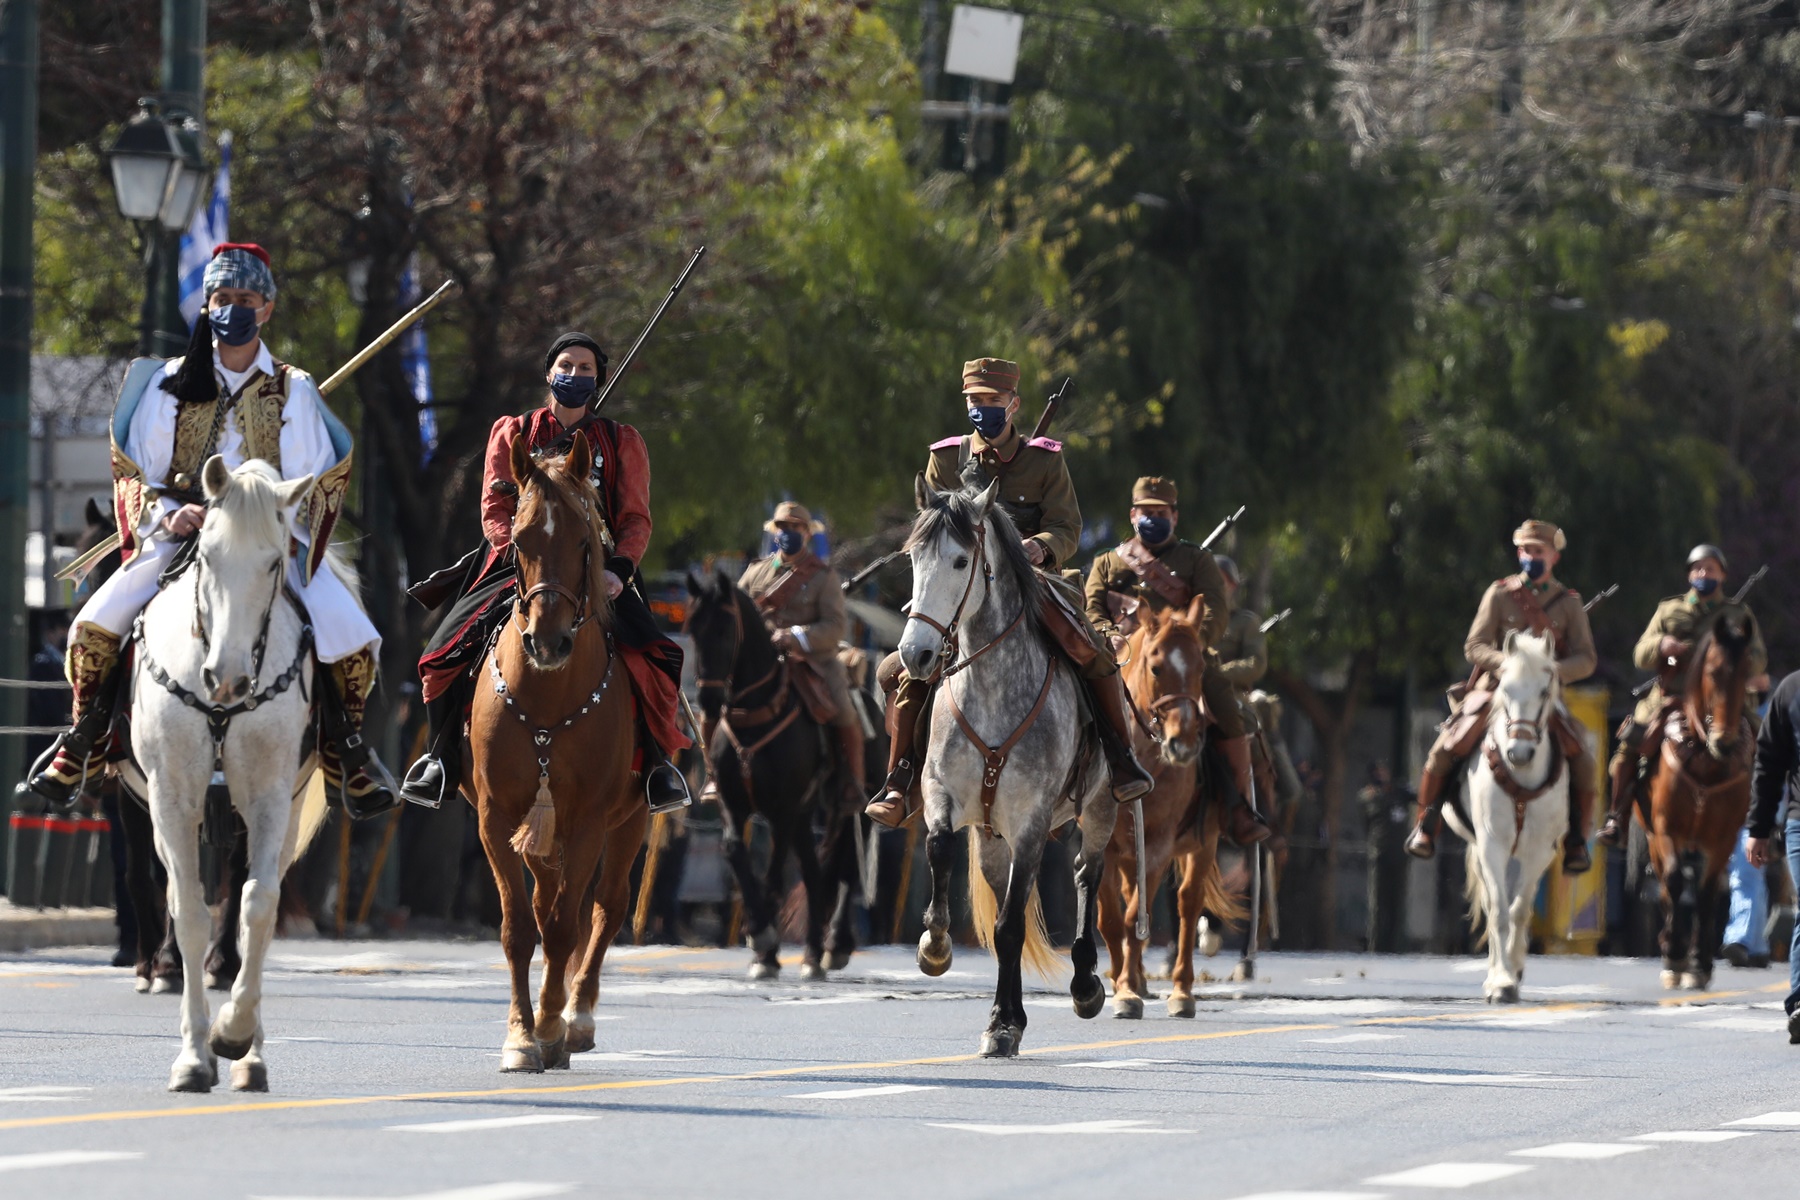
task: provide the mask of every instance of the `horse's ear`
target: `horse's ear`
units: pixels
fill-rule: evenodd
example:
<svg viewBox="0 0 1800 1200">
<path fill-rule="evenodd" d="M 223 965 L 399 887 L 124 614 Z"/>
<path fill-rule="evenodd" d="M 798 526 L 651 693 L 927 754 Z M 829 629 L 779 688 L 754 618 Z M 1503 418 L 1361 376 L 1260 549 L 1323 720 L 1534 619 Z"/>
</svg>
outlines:
<svg viewBox="0 0 1800 1200">
<path fill-rule="evenodd" d="M 1160 612 L 1149 605 L 1140 603 L 1136 611 L 1136 615 L 1139 625 L 1146 631 L 1147 635 L 1156 633 L 1163 623 L 1164 617 Z"/>
<path fill-rule="evenodd" d="M 1513 652 L 1515 643 L 1519 633 L 1517 629 L 1507 631 L 1504 637 L 1502 645 L 1502 653 L 1508 655 Z"/>
<path fill-rule="evenodd" d="M 699 596 L 704 588 L 699 578 L 691 568 L 686 572 L 685 581 L 688 594 L 693 597 Z"/>
<path fill-rule="evenodd" d="M 94 497 L 89 497 L 86 502 L 84 513 L 85 523 L 90 526 L 97 526 L 105 523 L 106 518 Z"/>
<path fill-rule="evenodd" d="M 717 589 L 720 595 L 729 596 L 735 588 L 735 583 L 722 567 L 715 567 L 714 576 Z"/>
<path fill-rule="evenodd" d="M 284 508 L 291 508 L 300 503 L 315 484 L 315 475 L 310 474 L 277 484 L 276 491 L 280 505 Z"/>
<path fill-rule="evenodd" d="M 915 477 L 915 505 L 921 511 L 929 507 L 935 494 L 928 484 L 924 472 L 918 472 Z"/>
<path fill-rule="evenodd" d="M 980 494 L 977 500 L 977 509 L 980 519 L 985 519 L 999 491 L 1000 479 L 995 477 Z"/>
<path fill-rule="evenodd" d="M 204 494 L 209 501 L 218 499 L 228 491 L 232 481 L 230 472 L 221 456 L 215 453 L 206 462 L 202 471 L 202 481 Z"/>
<path fill-rule="evenodd" d="M 522 486 L 529 478 L 534 468 L 529 445 L 522 430 L 514 438 L 510 447 L 510 465 L 514 482 Z"/>
<path fill-rule="evenodd" d="M 1185 617 L 1186 621 L 1197 628 L 1202 628 L 1205 612 L 1206 602 L 1204 594 L 1196 594 L 1190 601 Z"/>
<path fill-rule="evenodd" d="M 586 436 L 582 435 L 574 438 L 573 443 L 565 459 L 565 468 L 573 478 L 587 480 L 591 472 L 593 463 L 592 448 Z"/>
</svg>

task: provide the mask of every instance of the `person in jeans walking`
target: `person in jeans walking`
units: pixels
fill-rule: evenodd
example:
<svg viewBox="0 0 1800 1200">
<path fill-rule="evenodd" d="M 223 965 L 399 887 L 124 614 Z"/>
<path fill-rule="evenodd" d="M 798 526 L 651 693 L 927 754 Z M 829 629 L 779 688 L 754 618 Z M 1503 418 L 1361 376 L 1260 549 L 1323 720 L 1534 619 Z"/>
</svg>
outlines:
<svg viewBox="0 0 1800 1200">
<path fill-rule="evenodd" d="M 1752 774 L 1752 805 L 1747 832 L 1746 855 L 1752 867 L 1761 868 L 1773 858 L 1772 836 L 1785 791 L 1791 793 L 1794 780 L 1800 772 L 1800 671 L 1784 677 L 1771 697 L 1767 716 L 1758 735 Z M 1789 1043 L 1800 1046 L 1800 921 L 1796 925 L 1789 959 L 1790 991 L 1785 1002 Z M 1790 876 L 1800 884 L 1800 805 L 1788 803 L 1786 818 L 1786 847 Z"/>
</svg>

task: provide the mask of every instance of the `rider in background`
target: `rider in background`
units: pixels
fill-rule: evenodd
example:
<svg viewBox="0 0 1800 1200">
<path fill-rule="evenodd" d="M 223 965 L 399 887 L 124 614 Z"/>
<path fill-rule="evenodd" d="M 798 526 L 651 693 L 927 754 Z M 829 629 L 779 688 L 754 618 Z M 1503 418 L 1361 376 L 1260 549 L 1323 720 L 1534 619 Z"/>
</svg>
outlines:
<svg viewBox="0 0 1800 1200">
<path fill-rule="evenodd" d="M 1445 786 L 1482 737 L 1508 633 L 1525 630 L 1538 635 L 1551 632 L 1560 680 L 1565 687 L 1592 675 L 1598 660 L 1581 596 L 1556 579 L 1553 571 L 1567 542 L 1561 529 L 1546 521 L 1527 520 L 1512 534 L 1520 570 L 1491 584 L 1484 594 L 1464 645 L 1465 656 L 1473 669 L 1468 682 L 1451 690 L 1452 713 L 1441 726 L 1429 753 L 1420 779 L 1417 822 L 1405 845 L 1407 852 L 1425 860 L 1434 856 Z M 1580 875 L 1591 865 L 1585 830 L 1590 801 L 1596 792 L 1595 759 L 1579 726 L 1560 703 L 1542 731 L 1557 738 L 1570 770 L 1569 827 L 1563 846 L 1563 873 Z"/>
<path fill-rule="evenodd" d="M 368 698 L 375 682 L 380 635 L 324 556 L 351 476 L 350 436 L 327 408 L 310 375 L 274 358 L 260 336 L 275 309 L 277 291 L 267 251 L 254 244 L 217 245 L 203 275 L 205 313 L 195 324 L 187 353 L 147 375 L 129 374 L 113 420 L 114 499 L 124 564 L 82 605 L 69 635 L 66 671 L 74 692 L 74 725 L 59 738 L 53 760 L 26 781 L 26 788 L 63 805 L 103 766 L 118 687 L 122 639 L 159 589 L 159 576 L 203 524 L 207 512 L 200 482 L 202 469 L 215 452 L 234 470 L 253 458 L 269 462 L 286 481 L 311 475 L 316 479 L 296 512 L 287 581 L 304 605 L 314 631 L 315 656 L 326 668 L 324 696 L 337 702 L 319 753 L 328 791 L 355 818 L 393 808 L 395 798 L 363 768 L 371 756 L 360 735 Z"/>
</svg>

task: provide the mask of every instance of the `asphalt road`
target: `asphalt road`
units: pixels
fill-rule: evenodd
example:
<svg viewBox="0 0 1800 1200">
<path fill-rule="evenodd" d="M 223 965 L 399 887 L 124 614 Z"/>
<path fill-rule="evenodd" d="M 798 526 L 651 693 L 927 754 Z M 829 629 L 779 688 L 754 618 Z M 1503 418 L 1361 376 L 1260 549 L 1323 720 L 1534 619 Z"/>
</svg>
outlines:
<svg viewBox="0 0 1800 1200">
<path fill-rule="evenodd" d="M 746 983 L 747 952 L 624 949 L 610 962 L 601 997 L 598 1050 L 547 1076 L 498 1074 L 506 1001 L 496 944 L 282 942 L 273 953 L 264 1015 L 271 1093 L 174 1096 L 163 1091 L 178 1035 L 175 997 L 138 995 L 99 950 L 41 951 L 0 961 L 0 1197 L 432 1197 L 438 1200 L 526 1200 L 554 1195 L 665 1198 L 853 1196 L 860 1200 L 1161 1194 L 1191 1198 L 1432 1196 L 1626 1198 L 1791 1195 L 1800 1176 L 1800 1048 L 1786 1044 L 1781 973 L 1723 967 L 1707 995 L 1662 993 L 1653 961 L 1532 959 L 1522 1005 L 1496 1010 L 1479 1002 L 1479 963 L 1410 957 L 1265 954 L 1256 983 L 1206 985 L 1196 1019 L 1173 1020 L 1154 1002 L 1143 1021 L 1077 1020 L 1063 994 L 1044 985 L 1031 998 L 1024 1056 L 1007 1062 L 974 1058 L 994 973 L 990 959 L 961 948 L 950 975 L 929 981 L 899 947 L 859 954 L 850 969 L 822 985 Z"/>
</svg>

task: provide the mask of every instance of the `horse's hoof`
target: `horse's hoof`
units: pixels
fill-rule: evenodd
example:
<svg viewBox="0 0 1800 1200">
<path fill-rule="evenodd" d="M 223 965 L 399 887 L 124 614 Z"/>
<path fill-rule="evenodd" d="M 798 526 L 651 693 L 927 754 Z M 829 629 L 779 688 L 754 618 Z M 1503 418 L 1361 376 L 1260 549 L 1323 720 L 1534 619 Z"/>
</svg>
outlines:
<svg viewBox="0 0 1800 1200">
<path fill-rule="evenodd" d="M 170 1092 L 203 1093 L 210 1092 L 217 1082 L 217 1074 L 216 1065 L 208 1063 L 178 1063 L 172 1070 L 168 1087 Z"/>
<path fill-rule="evenodd" d="M 1113 1005 L 1115 1019 L 1139 1020 L 1143 1018 L 1144 1008 L 1144 1002 L 1141 998 L 1133 994 L 1119 994 L 1114 996 Z"/>
<path fill-rule="evenodd" d="M 219 992 L 226 992 L 230 991 L 235 981 L 237 972 L 233 971 L 228 974 L 222 971 L 207 971 L 204 976 L 204 982 L 207 990 Z"/>
<path fill-rule="evenodd" d="M 1240 959 L 1234 968 L 1229 978 L 1233 982 L 1253 981 L 1255 977 L 1253 964 L 1247 959 Z"/>
<path fill-rule="evenodd" d="M 1198 929 L 1197 948 L 1202 956 L 1210 958 L 1216 956 L 1222 948 L 1223 941 L 1222 934 L 1209 918 L 1203 917 L 1199 919 Z"/>
<path fill-rule="evenodd" d="M 180 976 L 157 975 L 152 979 L 148 990 L 152 994 L 168 994 L 180 992 L 182 988 L 182 980 Z"/>
<path fill-rule="evenodd" d="M 544 1070 L 565 1070 L 570 1068 L 570 1056 L 566 1036 L 555 1041 L 540 1043 L 540 1056 Z"/>
<path fill-rule="evenodd" d="M 953 954 L 948 937 L 941 933 L 935 933 L 928 929 L 921 935 L 917 953 L 917 963 L 922 973 L 932 977 L 942 976 L 951 965 Z"/>
<path fill-rule="evenodd" d="M 1520 989 L 1517 984 L 1499 987 L 1491 1001 L 1499 1004 L 1516 1004 L 1520 1002 Z"/>
<path fill-rule="evenodd" d="M 500 1070 L 504 1073 L 522 1072 L 529 1073 L 542 1073 L 544 1069 L 543 1057 L 538 1046 L 533 1044 L 526 1047 L 508 1047 L 503 1050 Z"/>
<path fill-rule="evenodd" d="M 1196 1014 L 1196 1003 L 1192 995 L 1177 993 L 1169 995 L 1167 1006 L 1169 1016 L 1177 1018 L 1193 1018 Z"/>
<path fill-rule="evenodd" d="M 1003 1026 L 998 1029 L 991 1029 L 985 1032 L 981 1040 L 979 1054 L 983 1057 L 1012 1057 L 1017 1056 L 1022 1038 L 1022 1030 L 1011 1026 Z"/>
<path fill-rule="evenodd" d="M 147 994 L 151 992 L 152 988 L 152 980 L 144 976 L 137 976 L 134 981 L 134 989 L 137 994 Z"/>
<path fill-rule="evenodd" d="M 802 962 L 799 972 L 800 982 L 824 982 L 827 978 L 827 970 L 817 962 Z"/>
<path fill-rule="evenodd" d="M 253 1044 L 253 1037 L 237 1041 L 227 1039 L 215 1027 L 209 1034 L 209 1049 L 218 1056 L 232 1061 L 243 1059 L 249 1052 Z"/>
<path fill-rule="evenodd" d="M 779 930 L 772 924 L 764 927 L 749 940 L 749 947 L 760 956 L 770 955 L 779 949 L 780 941 Z"/>
<path fill-rule="evenodd" d="M 1106 994 L 1104 986 L 1098 977 L 1092 974 L 1078 975 L 1072 980 L 1070 989 L 1075 1014 L 1082 1019 L 1091 1019 L 1098 1015 L 1105 1003 Z"/>
<path fill-rule="evenodd" d="M 233 1064 L 230 1074 L 231 1084 L 234 1091 L 257 1092 L 266 1093 L 269 1089 L 266 1063 L 259 1061 L 238 1061 Z"/>
<path fill-rule="evenodd" d="M 852 951 L 847 949 L 842 950 L 831 948 L 826 950 L 823 967 L 828 971 L 840 971 L 847 967 L 851 960 Z"/>
<path fill-rule="evenodd" d="M 1675 989 L 1679 983 L 1679 977 L 1676 971 L 1664 968 L 1659 975 L 1661 985 L 1664 989 L 1671 990 Z"/>
<path fill-rule="evenodd" d="M 1704 990 L 1710 985 L 1710 976 L 1691 971 L 1682 973 L 1680 980 L 1680 987 L 1687 990 Z"/>
<path fill-rule="evenodd" d="M 568 1031 L 566 1035 L 566 1049 L 570 1055 L 593 1051 L 596 1044 L 595 1029 L 592 1015 L 578 1015 L 568 1019 Z"/>
<path fill-rule="evenodd" d="M 756 960 L 751 965 L 746 976 L 753 981 L 765 981 L 777 978 L 780 970 L 779 964 Z"/>
</svg>

